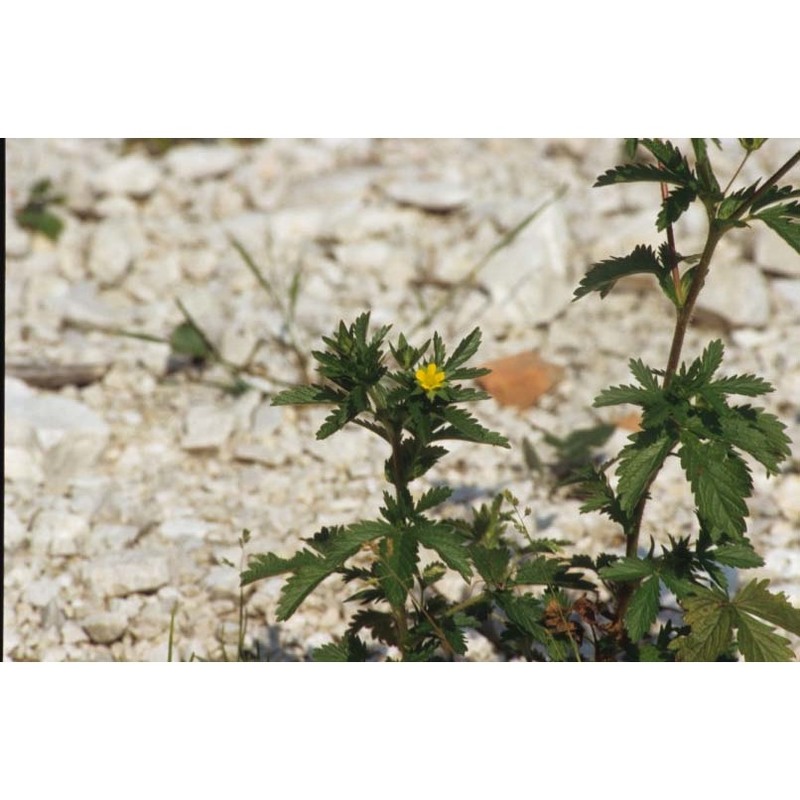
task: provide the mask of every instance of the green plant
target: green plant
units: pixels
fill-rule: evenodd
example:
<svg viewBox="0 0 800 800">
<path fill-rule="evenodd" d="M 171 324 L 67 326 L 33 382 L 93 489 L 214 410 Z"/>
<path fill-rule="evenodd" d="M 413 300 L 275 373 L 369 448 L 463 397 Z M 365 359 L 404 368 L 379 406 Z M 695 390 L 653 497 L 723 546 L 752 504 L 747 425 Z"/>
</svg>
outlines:
<svg viewBox="0 0 800 800">
<path fill-rule="evenodd" d="M 731 230 L 760 222 L 769 226 L 800 253 L 800 190 L 777 184 L 800 160 L 799 151 L 767 180 L 732 192 L 730 188 L 745 161 L 765 140 L 740 140 L 744 153 L 740 167 L 723 190 L 714 172 L 705 139 L 692 140 L 695 167 L 670 141 L 628 139 L 628 153 L 632 158 L 641 146 L 656 162 L 636 161 L 610 170 L 600 177 L 595 186 L 644 181 L 660 183 L 663 195 L 655 226 L 667 236 L 656 254 L 651 247 L 637 246 L 629 255 L 593 264 L 575 293 L 576 300 L 596 290 L 604 298 L 619 278 L 638 273 L 652 273 L 676 312 L 672 340 L 665 370 L 659 370 L 632 358 L 629 366 L 638 385 L 610 387 L 595 399 L 595 407 L 634 403 L 642 409 L 641 426 L 615 460 L 617 484 L 613 489 L 604 468 L 591 467 L 581 475 L 585 500 L 582 510 L 603 512 L 620 525 L 626 540 L 626 556 L 597 569 L 611 590 L 614 633 L 620 648 L 635 648 L 657 619 L 661 584 L 677 595 L 686 625 L 669 637 L 668 652 L 679 659 L 713 660 L 731 651 L 751 660 L 782 660 L 793 656 L 788 642 L 760 619 L 800 635 L 800 613 L 781 595 L 768 594 L 765 582 L 752 581 L 731 597 L 723 567 L 752 568 L 763 564 L 746 535 L 747 499 L 753 491 L 746 453 L 773 475 L 790 452 L 783 425 L 774 416 L 748 404 L 731 404 L 730 396 L 754 397 L 773 390 L 767 382 L 753 375 L 715 376 L 723 360 L 723 343 L 715 339 L 689 364 L 681 363 L 684 338 L 719 241 Z M 694 537 L 672 538 L 660 557 L 639 553 L 639 537 L 650 490 L 667 457 L 677 456 L 694 495 L 697 527 Z M 673 225 L 694 201 L 701 203 L 707 218 L 707 239 L 701 253 L 684 257 L 676 248 Z"/>
<path fill-rule="evenodd" d="M 665 370 L 652 368 L 635 358 L 629 364 L 638 385 L 613 386 L 597 396 L 595 407 L 629 403 L 642 408 L 641 426 L 616 458 L 599 465 L 590 458 L 608 430 L 579 431 L 551 442 L 559 452 L 562 471 L 582 497 L 581 511 L 604 513 L 620 526 L 626 542 L 625 555 L 562 556 L 562 543 L 529 537 L 515 499 L 506 493 L 476 511 L 471 523 L 430 514 L 452 494 L 448 486 L 435 486 L 414 497 L 409 487 L 447 453 L 440 443 L 452 439 L 507 446 L 507 440 L 483 427 L 458 404 L 485 396 L 458 383 L 486 372 L 463 366 L 479 347 L 480 331 L 476 328 L 448 357 L 439 334 L 416 349 L 401 335 L 389 349 L 396 367 L 387 366 L 386 326 L 368 337 L 368 314 L 324 339 L 327 350 L 314 352 L 324 383 L 287 390 L 273 399 L 274 404 L 328 404 L 334 407 L 316 435 L 324 439 L 353 423 L 384 439 L 390 451 L 383 472 L 393 491 L 385 493 L 379 518 L 320 530 L 305 541 L 308 546 L 287 559 L 272 553 L 253 556 L 242 576 L 242 586 L 273 575 L 289 574 L 278 603 L 278 618 L 285 621 L 323 580 L 335 574 L 356 588 L 349 599 L 360 604 L 343 638 L 316 651 L 317 660 L 363 660 L 371 656 L 363 631 L 405 660 L 453 659 L 466 653 L 466 632 L 473 628 L 485 634 L 503 655 L 529 659 L 664 660 L 788 660 L 793 656 L 789 643 L 772 625 L 800 635 L 800 611 L 755 579 L 732 595 L 725 568 L 749 569 L 763 564 L 746 535 L 747 499 L 753 491 L 748 456 L 774 475 L 790 451 L 782 423 L 759 407 L 731 402 L 730 396 L 754 397 L 772 391 L 769 383 L 753 375 L 717 376 L 725 348 L 716 339 L 691 363 L 680 363 L 685 334 L 720 240 L 732 229 L 764 222 L 800 253 L 800 190 L 777 184 L 800 160 L 800 151 L 766 181 L 731 191 L 736 175 L 723 190 L 714 174 L 706 140 L 692 140 L 694 166 L 670 141 L 626 140 L 630 158 L 643 150 L 649 157 L 611 169 L 598 179 L 596 186 L 642 181 L 660 183 L 663 193 L 655 226 L 667 236 L 659 249 L 639 245 L 629 255 L 593 264 L 576 290 L 575 300 L 596 291 L 604 298 L 620 278 L 637 273 L 652 273 L 675 310 L 673 337 Z M 697 529 L 685 537 L 667 533 L 668 544 L 640 552 L 640 532 L 651 488 L 668 457 L 678 458 L 694 495 Z M 709 223 L 706 242 L 700 254 L 684 256 L 676 249 L 673 225 L 694 201 L 703 205 Z M 470 585 L 463 600 L 448 598 L 436 585 L 452 569 Z M 662 586 L 674 594 L 678 605 L 671 617 L 662 614 Z M 745 161 L 765 140 L 741 140 Z M 430 564 L 419 561 L 423 549 L 435 554 Z"/>
<path fill-rule="evenodd" d="M 57 241 L 64 227 L 64 221 L 51 210 L 51 206 L 63 204 L 64 196 L 54 192 L 51 180 L 46 178 L 36 182 L 31 186 L 28 199 L 24 205 L 16 211 L 15 218 L 18 224 L 25 229 L 41 233 L 53 242 Z"/>
</svg>

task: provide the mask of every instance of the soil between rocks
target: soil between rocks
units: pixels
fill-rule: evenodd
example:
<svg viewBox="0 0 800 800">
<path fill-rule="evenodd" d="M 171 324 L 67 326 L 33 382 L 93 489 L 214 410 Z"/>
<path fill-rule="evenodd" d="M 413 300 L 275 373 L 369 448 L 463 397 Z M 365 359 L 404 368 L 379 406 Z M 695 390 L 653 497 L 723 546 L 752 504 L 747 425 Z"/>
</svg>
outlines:
<svg viewBox="0 0 800 800">
<path fill-rule="evenodd" d="M 478 324 L 484 333 L 476 364 L 532 349 L 565 371 L 562 381 L 533 408 L 518 410 L 485 400 L 472 409 L 484 423 L 511 439 L 513 450 L 457 445 L 418 488 L 444 480 L 457 490 L 445 513 L 459 515 L 507 488 L 531 509 L 532 532 L 570 541 L 578 552 L 621 551 L 618 529 L 604 517 L 578 514 L 578 505 L 526 468 L 521 445 L 526 437 L 546 454 L 540 429 L 563 435 L 576 427 L 617 418 L 590 406 L 600 389 L 628 380 L 629 357 L 664 366 L 672 330 L 668 306 L 650 283 L 630 281 L 602 301 L 595 295 L 572 304 L 572 292 L 590 263 L 660 240 L 653 224 L 658 186 L 591 187 L 595 177 L 623 159 L 618 140 L 341 140 L 193 141 L 156 156 L 125 140 L 12 140 L 7 143 L 4 542 L 4 658 L 15 660 L 166 660 L 171 613 L 175 610 L 175 659 L 234 657 L 236 649 L 242 529 L 253 533 L 245 551 L 287 553 L 321 526 L 375 516 L 381 503 L 383 444 L 359 429 L 320 443 L 313 438 L 325 411 L 269 406 L 269 393 L 303 379 L 289 341 L 306 354 L 337 324 L 369 309 L 373 321 L 422 341 L 437 329 L 451 346 Z M 725 372 L 757 372 L 776 387 L 762 402 L 786 424 L 794 445 L 782 474 L 769 480 L 755 468 L 749 532 L 766 565 L 745 575 L 767 577 L 797 605 L 800 597 L 800 257 L 766 228 L 738 232 L 723 242 L 683 354 L 692 358 L 714 337 L 726 342 Z M 247 589 L 248 643 L 263 659 L 307 659 L 311 649 L 343 631 L 349 612 L 338 584 L 326 581 L 287 623 L 275 623 L 280 578 Z M 224 370 L 168 369 L 169 345 L 118 334 L 120 330 L 165 338 L 184 320 L 178 299 L 231 363 L 253 362 L 259 388 L 235 397 L 212 384 L 229 379 Z M 654 488 L 643 539 L 690 532 L 692 498 L 678 470 L 669 468 Z M 52 208 L 66 225 L 57 243 L 18 227 L 11 212 L 26 203 L 31 185 L 47 177 L 65 202 Z M 739 178 L 744 184 L 769 173 L 800 146 L 799 140 L 775 140 L 754 155 Z M 688 254 L 703 241 L 702 219 L 689 214 L 677 224 L 678 249 Z M 266 293 L 230 242 L 233 236 L 247 248 L 272 287 Z M 715 158 L 721 174 L 732 174 L 739 159 L 736 143 L 725 140 Z M 495 659 L 491 646 L 479 636 L 471 638 L 468 659 Z M 539 212 L 510 245 L 484 258 L 522 219 Z M 619 428 L 606 449 L 613 455 L 629 433 Z M 293 317 L 286 309 L 295 275 L 299 286 Z"/>
</svg>

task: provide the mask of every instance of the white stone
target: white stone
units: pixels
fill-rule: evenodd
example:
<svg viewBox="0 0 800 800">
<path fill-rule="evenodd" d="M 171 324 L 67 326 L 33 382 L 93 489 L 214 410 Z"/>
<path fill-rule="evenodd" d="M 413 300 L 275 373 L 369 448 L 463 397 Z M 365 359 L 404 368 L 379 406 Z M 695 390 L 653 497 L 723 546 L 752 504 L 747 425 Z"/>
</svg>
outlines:
<svg viewBox="0 0 800 800">
<path fill-rule="evenodd" d="M 93 210 L 96 214 L 105 219 L 117 218 L 122 219 L 130 219 L 135 218 L 138 214 L 138 207 L 135 201 L 127 197 L 119 195 L 110 195 L 103 198 L 95 203 Z"/>
<path fill-rule="evenodd" d="M 238 600 L 240 591 L 239 582 L 239 574 L 237 570 L 228 566 L 212 566 L 203 581 L 203 585 L 209 592 L 212 599 L 228 598 Z"/>
<path fill-rule="evenodd" d="M 786 518 L 793 522 L 800 523 L 800 475 L 794 474 L 788 474 L 781 477 L 780 482 L 774 491 L 776 502 L 782 513 Z M 800 545 L 800 529 L 798 529 L 797 536 L 797 544 Z"/>
<path fill-rule="evenodd" d="M 776 304 L 779 308 L 783 307 L 789 313 L 790 319 L 794 322 L 800 321 L 800 279 L 787 278 L 781 279 L 775 278 L 770 282 L 774 297 L 776 298 Z"/>
<path fill-rule="evenodd" d="M 135 219 L 127 218 L 110 218 L 98 223 L 90 243 L 88 257 L 88 266 L 90 274 L 104 286 L 116 285 L 124 277 L 144 248 L 144 240 L 142 231 Z"/>
<path fill-rule="evenodd" d="M 86 520 L 81 516 L 58 510 L 43 510 L 36 515 L 31 526 L 31 548 L 34 553 L 62 556 L 76 555 L 79 551 L 82 541 L 88 533 L 88 525 Z"/>
<path fill-rule="evenodd" d="M 104 597 L 122 597 L 130 594 L 152 592 L 169 583 L 171 577 L 166 555 L 161 552 L 140 552 L 117 553 L 101 556 L 85 563 L 83 569 L 85 578 L 94 594 Z"/>
<path fill-rule="evenodd" d="M 571 303 L 575 281 L 567 257 L 569 236 L 562 210 L 557 206 L 550 206 L 534 220 L 507 246 L 497 252 L 480 272 L 480 281 L 489 288 L 495 308 L 500 310 L 503 321 L 507 324 L 532 326 L 550 321 Z"/>
<path fill-rule="evenodd" d="M 241 159 L 241 150 L 234 147 L 222 145 L 188 145 L 175 148 L 167 153 L 165 160 L 167 167 L 176 177 L 186 180 L 200 180 L 222 176 L 234 169 Z"/>
<path fill-rule="evenodd" d="M 89 536 L 89 543 L 94 552 L 110 551 L 121 551 L 134 544 L 140 533 L 140 528 L 134 525 L 112 524 L 97 524 L 92 527 Z"/>
<path fill-rule="evenodd" d="M 65 320 L 79 327 L 87 327 L 116 328 L 125 325 L 128 321 L 128 314 L 124 311 L 113 307 L 98 297 L 95 284 L 85 281 L 81 281 L 70 286 L 68 293 L 62 302 L 62 313 Z"/>
<path fill-rule="evenodd" d="M 61 629 L 61 636 L 65 645 L 77 644 L 88 641 L 87 634 L 81 625 L 71 620 L 66 620 Z"/>
<path fill-rule="evenodd" d="M 94 187 L 99 191 L 111 194 L 125 194 L 138 198 L 146 197 L 154 191 L 159 183 L 160 173 L 159 169 L 143 156 L 138 154 L 131 154 L 120 159 L 103 170 L 93 181 Z"/>
<path fill-rule="evenodd" d="M 48 605 L 59 593 L 60 588 L 57 582 L 49 578 L 43 578 L 34 581 L 27 585 L 24 591 L 23 596 L 25 601 L 36 608 L 40 608 Z"/>
<path fill-rule="evenodd" d="M 8 500 L 4 506 L 3 538 L 4 550 L 12 551 L 24 543 L 27 536 L 27 528 L 21 521 L 16 511 L 8 506 Z"/>
<path fill-rule="evenodd" d="M 277 430 L 283 422 L 284 416 L 282 407 L 278 407 L 271 405 L 271 400 L 264 400 L 255 411 L 252 424 L 252 433 L 258 437 L 262 437 L 269 436 Z"/>
<path fill-rule="evenodd" d="M 754 257 L 757 264 L 769 272 L 773 272 L 792 277 L 800 277 L 800 255 L 776 233 L 762 224 L 752 225 L 752 234 L 755 240 L 754 251 Z"/>
<path fill-rule="evenodd" d="M 116 612 L 99 612 L 90 615 L 82 620 L 82 625 L 91 640 L 98 644 L 109 644 L 116 641 L 122 637 L 128 625 L 128 618 L 123 614 Z"/>
<path fill-rule="evenodd" d="M 232 325 L 224 330 L 220 347 L 221 356 L 227 361 L 240 366 L 245 364 L 253 353 L 259 338 L 251 328 L 240 325 Z"/>
<path fill-rule="evenodd" d="M 159 527 L 159 532 L 168 539 L 177 539 L 188 538 L 203 539 L 210 531 L 212 526 L 206 521 L 202 519 L 194 517 L 178 517 L 164 521 Z"/>
<path fill-rule="evenodd" d="M 181 442 L 181 447 L 186 450 L 194 450 L 217 449 L 225 443 L 233 430 L 235 419 L 234 413 L 227 409 L 222 409 L 212 405 L 200 405 L 190 409 L 185 421 L 185 433 Z"/>
<path fill-rule="evenodd" d="M 409 180 L 392 182 L 384 188 L 385 194 L 400 205 L 410 205 L 426 211 L 441 213 L 455 210 L 465 205 L 470 200 L 470 193 L 463 185 L 443 181 Z"/>
<path fill-rule="evenodd" d="M 40 458 L 36 448 L 28 448 L 16 446 L 5 446 L 4 451 L 4 479 L 14 482 L 22 482 L 41 483 L 44 479 L 44 473 L 40 464 Z"/>
<path fill-rule="evenodd" d="M 261 444 L 253 443 L 241 443 L 235 449 L 233 455 L 236 460 L 246 463 L 259 463 L 268 466 L 278 466 L 284 463 L 286 459 L 284 452 Z"/>
<path fill-rule="evenodd" d="M 698 297 L 698 308 L 705 309 L 719 315 L 735 326 L 744 326 L 761 327 L 766 325 L 771 319 L 768 281 L 759 268 L 751 264 L 736 262 L 727 259 L 713 265 L 703 290 Z"/>
</svg>

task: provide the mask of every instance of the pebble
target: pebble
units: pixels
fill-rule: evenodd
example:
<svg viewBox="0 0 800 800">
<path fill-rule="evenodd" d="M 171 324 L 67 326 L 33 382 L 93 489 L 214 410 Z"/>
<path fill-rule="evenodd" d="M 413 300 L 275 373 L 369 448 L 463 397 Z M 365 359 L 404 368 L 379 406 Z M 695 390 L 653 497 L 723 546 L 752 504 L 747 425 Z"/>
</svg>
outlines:
<svg viewBox="0 0 800 800">
<path fill-rule="evenodd" d="M 144 241 L 142 232 L 135 220 L 128 218 L 112 218 L 99 222 L 89 246 L 88 261 L 89 271 L 101 286 L 111 286 L 120 282 L 144 247 Z"/>
<path fill-rule="evenodd" d="M 767 325 L 771 318 L 770 292 L 767 280 L 761 270 L 753 264 L 722 262 L 716 271 L 712 268 L 703 291 L 698 298 L 698 308 L 709 310 L 719 315 L 732 325 L 758 328 Z"/>
<path fill-rule="evenodd" d="M 181 447 L 189 451 L 218 449 L 225 443 L 233 430 L 235 422 L 235 415 L 229 410 L 219 408 L 213 405 L 200 405 L 190 409 L 185 420 L 185 434 L 181 441 Z"/>
<path fill-rule="evenodd" d="M 94 594 L 103 597 L 123 597 L 133 593 L 152 592 L 168 584 L 170 580 L 170 571 L 166 555 L 160 552 L 138 552 L 111 553 L 94 558 L 84 564 L 84 577 Z"/>
<path fill-rule="evenodd" d="M 97 175 L 93 183 L 95 189 L 102 193 L 127 195 L 140 199 L 148 196 L 157 188 L 161 175 L 160 171 L 149 159 L 137 154 L 131 154 L 120 159 L 110 165 Z"/>
<path fill-rule="evenodd" d="M 232 171 L 240 160 L 240 151 L 235 147 L 216 145 L 189 145 L 175 148 L 169 151 L 166 156 L 166 166 L 177 177 L 184 180 L 195 181 L 220 177 Z"/>
<path fill-rule="evenodd" d="M 109 645 L 122 637 L 128 625 L 128 617 L 124 614 L 112 612 L 98 612 L 83 619 L 82 626 L 93 643 Z"/>
<path fill-rule="evenodd" d="M 424 180 L 404 180 L 390 183 L 383 188 L 387 196 L 399 204 L 412 206 L 428 212 L 441 213 L 454 211 L 466 205 L 470 199 L 470 194 L 465 186 L 444 181 Z"/>
<path fill-rule="evenodd" d="M 56 556 L 70 556 L 75 555 L 79 552 L 82 542 L 88 532 L 88 525 L 86 519 L 79 515 L 57 510 L 43 510 L 37 514 L 32 523 L 30 537 L 32 553 Z"/>
</svg>

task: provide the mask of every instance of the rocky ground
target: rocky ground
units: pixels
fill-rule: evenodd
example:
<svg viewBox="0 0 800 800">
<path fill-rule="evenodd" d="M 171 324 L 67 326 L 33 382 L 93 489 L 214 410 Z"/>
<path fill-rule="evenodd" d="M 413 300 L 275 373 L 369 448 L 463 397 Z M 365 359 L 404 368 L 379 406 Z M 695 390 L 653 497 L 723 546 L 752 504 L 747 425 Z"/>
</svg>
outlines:
<svg viewBox="0 0 800 800">
<path fill-rule="evenodd" d="M 175 610 L 175 659 L 235 657 L 243 528 L 253 533 L 245 551 L 287 553 L 321 525 L 374 516 L 381 501 L 381 445 L 361 429 L 319 443 L 313 438 L 324 412 L 269 406 L 271 392 L 303 379 L 296 352 L 307 353 L 338 323 L 369 309 L 373 319 L 423 340 L 436 328 L 451 343 L 479 324 L 484 332 L 483 361 L 533 349 L 564 370 L 562 380 L 533 407 L 521 411 L 488 400 L 473 409 L 484 423 L 510 437 L 514 450 L 458 446 L 431 477 L 457 487 L 450 513 L 462 513 L 507 487 L 532 511 L 531 528 L 592 553 L 621 549 L 617 529 L 603 517 L 586 515 L 527 468 L 520 445 L 525 437 L 540 447 L 543 428 L 560 434 L 613 416 L 589 408 L 601 388 L 628 380 L 627 360 L 635 355 L 656 366 L 665 364 L 671 329 L 664 301 L 648 283 L 632 282 L 602 301 L 596 295 L 571 304 L 572 291 L 590 262 L 659 241 L 653 223 L 656 185 L 590 189 L 595 177 L 621 159 L 620 142 L 604 140 L 352 140 L 192 141 L 157 155 L 123 140 L 14 140 L 7 143 L 4 542 L 4 658 L 16 660 L 166 660 L 171 613 Z M 757 372 L 777 387 L 763 402 L 787 424 L 794 454 L 781 475 L 769 481 L 756 469 L 750 531 L 767 564 L 758 572 L 800 605 L 800 257 L 765 228 L 742 231 L 724 241 L 684 352 L 694 356 L 710 338 L 723 337 L 728 372 Z M 275 623 L 279 578 L 247 590 L 248 644 L 270 659 L 300 659 L 346 626 L 337 585 L 323 585 L 288 623 Z M 167 343 L 120 335 L 121 330 L 165 339 L 184 319 L 178 300 L 231 364 L 248 364 L 254 390 L 235 396 L 219 387 L 230 378 L 225 370 L 176 369 Z M 692 502 L 681 476 L 670 468 L 654 493 L 645 535 L 689 530 Z M 32 184 L 47 177 L 65 202 L 53 208 L 66 224 L 56 244 L 17 225 L 10 211 L 25 205 Z M 742 180 L 751 181 L 784 162 L 800 142 L 771 140 L 746 166 Z M 688 214 L 678 227 L 679 250 L 690 253 L 702 241 L 703 218 Z M 231 243 L 233 236 L 246 247 L 272 287 L 265 292 Z M 481 262 L 502 237 L 538 208 L 540 212 L 510 245 Z M 736 143 L 728 142 L 715 159 L 729 175 L 739 159 Z M 469 657 L 493 658 L 490 645 L 476 636 Z M 607 449 L 614 453 L 629 432 L 620 427 Z"/>
</svg>

